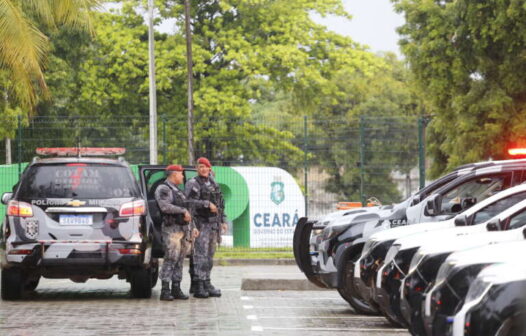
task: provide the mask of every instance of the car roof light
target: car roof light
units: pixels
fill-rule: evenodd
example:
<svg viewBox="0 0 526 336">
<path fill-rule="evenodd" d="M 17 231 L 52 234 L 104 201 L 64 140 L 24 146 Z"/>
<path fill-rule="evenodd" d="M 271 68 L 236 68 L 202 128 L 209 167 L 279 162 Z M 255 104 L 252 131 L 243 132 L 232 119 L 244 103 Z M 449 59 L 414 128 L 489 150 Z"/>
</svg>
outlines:
<svg viewBox="0 0 526 336">
<path fill-rule="evenodd" d="M 125 148 L 119 147 L 54 147 L 50 148 L 37 148 L 35 152 L 39 155 L 48 156 L 109 156 L 122 155 L 126 152 Z"/>
<path fill-rule="evenodd" d="M 512 148 L 508 149 L 508 154 L 512 156 L 526 156 L 526 148 Z"/>
</svg>

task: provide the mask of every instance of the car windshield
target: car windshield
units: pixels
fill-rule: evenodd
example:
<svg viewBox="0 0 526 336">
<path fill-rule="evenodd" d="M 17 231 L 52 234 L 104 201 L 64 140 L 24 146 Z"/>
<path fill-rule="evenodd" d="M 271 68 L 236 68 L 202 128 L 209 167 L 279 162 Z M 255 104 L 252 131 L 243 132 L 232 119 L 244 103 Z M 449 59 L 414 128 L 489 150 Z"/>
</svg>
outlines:
<svg viewBox="0 0 526 336">
<path fill-rule="evenodd" d="M 107 164 L 79 163 L 73 163 L 69 164 L 41 165 L 36 165 L 30 168 L 23 177 L 17 196 L 18 199 L 62 198 L 95 199 L 137 197 L 140 195 L 136 182 L 128 168 L 121 166 Z"/>
</svg>

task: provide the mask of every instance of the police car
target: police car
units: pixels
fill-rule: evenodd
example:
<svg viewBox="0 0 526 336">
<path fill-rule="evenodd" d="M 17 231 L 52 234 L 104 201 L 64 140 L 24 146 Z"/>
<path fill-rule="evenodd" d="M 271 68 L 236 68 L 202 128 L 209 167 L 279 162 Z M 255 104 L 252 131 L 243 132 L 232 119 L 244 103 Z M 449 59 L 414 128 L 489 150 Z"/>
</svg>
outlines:
<svg viewBox="0 0 526 336">
<path fill-rule="evenodd" d="M 293 246 L 296 263 L 310 281 L 321 287 L 330 288 L 337 288 L 340 294 L 358 312 L 368 314 L 378 313 L 378 309 L 362 298 L 355 282 L 355 263 L 360 257 L 365 243 L 373 233 L 403 225 L 446 220 L 472 206 L 475 202 L 480 201 L 501 190 L 522 183 L 526 177 L 526 160 L 507 160 L 505 161 L 481 162 L 458 167 L 454 172 L 442 177 L 404 201 L 391 207 L 381 207 L 358 209 L 333 213 L 318 220 L 300 219 L 295 229 Z"/>
<path fill-rule="evenodd" d="M 107 279 L 115 275 L 131 283 L 131 296 L 137 298 L 149 298 L 157 280 L 158 270 L 157 257 L 163 257 L 159 252 L 152 254 L 152 248 L 161 244 L 154 239 L 152 220 L 149 215 L 146 193 L 138 184 L 128 164 L 121 158 L 110 158 L 125 154 L 124 148 L 38 148 L 36 158 L 27 166 L 13 191 L 2 194 L 2 203 L 6 205 L 6 214 L 1 233 L 1 295 L 4 300 L 16 300 L 22 298 L 24 291 L 36 289 L 40 278 L 68 278 L 75 282 L 84 282 L 91 278 Z"/>
</svg>

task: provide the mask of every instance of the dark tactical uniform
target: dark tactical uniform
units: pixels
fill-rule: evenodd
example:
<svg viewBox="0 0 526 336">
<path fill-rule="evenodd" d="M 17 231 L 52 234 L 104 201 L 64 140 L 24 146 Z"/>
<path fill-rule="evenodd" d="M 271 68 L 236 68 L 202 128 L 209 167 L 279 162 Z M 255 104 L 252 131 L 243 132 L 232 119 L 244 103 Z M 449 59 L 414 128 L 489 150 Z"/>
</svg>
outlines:
<svg viewBox="0 0 526 336">
<path fill-rule="evenodd" d="M 210 282 L 210 276 L 213 265 L 213 258 L 216 247 L 221 238 L 221 224 L 227 221 L 224 212 L 224 201 L 219 186 L 211 177 L 205 178 L 198 175 L 187 182 L 185 189 L 185 193 L 188 198 L 202 201 L 195 208 L 195 224 L 200 233 L 194 242 L 193 261 L 193 276 L 197 283 L 201 282 L 206 292 L 206 296 L 221 296 L 220 291 L 212 286 Z M 212 213 L 209 208 L 210 202 L 216 205 L 218 209 L 218 213 Z"/>
<path fill-rule="evenodd" d="M 189 252 L 191 248 L 191 232 L 194 226 L 184 220 L 184 214 L 189 203 L 185 195 L 177 186 L 166 180 L 164 183 L 159 185 L 155 192 L 155 198 L 163 215 L 162 228 L 162 234 L 164 249 L 164 261 L 159 276 L 162 282 L 167 282 L 171 281 L 179 286 L 182 276 L 182 270 L 184 258 Z M 174 290 L 172 286 L 172 294 L 176 294 Z"/>
</svg>

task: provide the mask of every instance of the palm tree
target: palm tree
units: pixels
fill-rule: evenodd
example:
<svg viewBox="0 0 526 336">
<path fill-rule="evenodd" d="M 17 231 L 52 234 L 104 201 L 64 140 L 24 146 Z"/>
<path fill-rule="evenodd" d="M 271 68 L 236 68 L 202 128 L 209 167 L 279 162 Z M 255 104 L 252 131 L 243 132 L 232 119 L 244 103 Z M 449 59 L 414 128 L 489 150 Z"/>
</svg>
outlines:
<svg viewBox="0 0 526 336">
<path fill-rule="evenodd" d="M 10 88 L 10 97 L 14 96 L 17 103 L 23 106 L 30 108 L 34 106 L 40 93 L 46 94 L 47 90 L 43 74 L 43 68 L 49 45 L 48 38 L 36 27 L 40 24 L 52 28 L 65 25 L 73 28 L 87 30 L 92 32 L 92 26 L 90 18 L 90 11 L 99 6 L 102 0 L 0 0 L 0 69 L 5 71 L 9 74 Z"/>
</svg>

